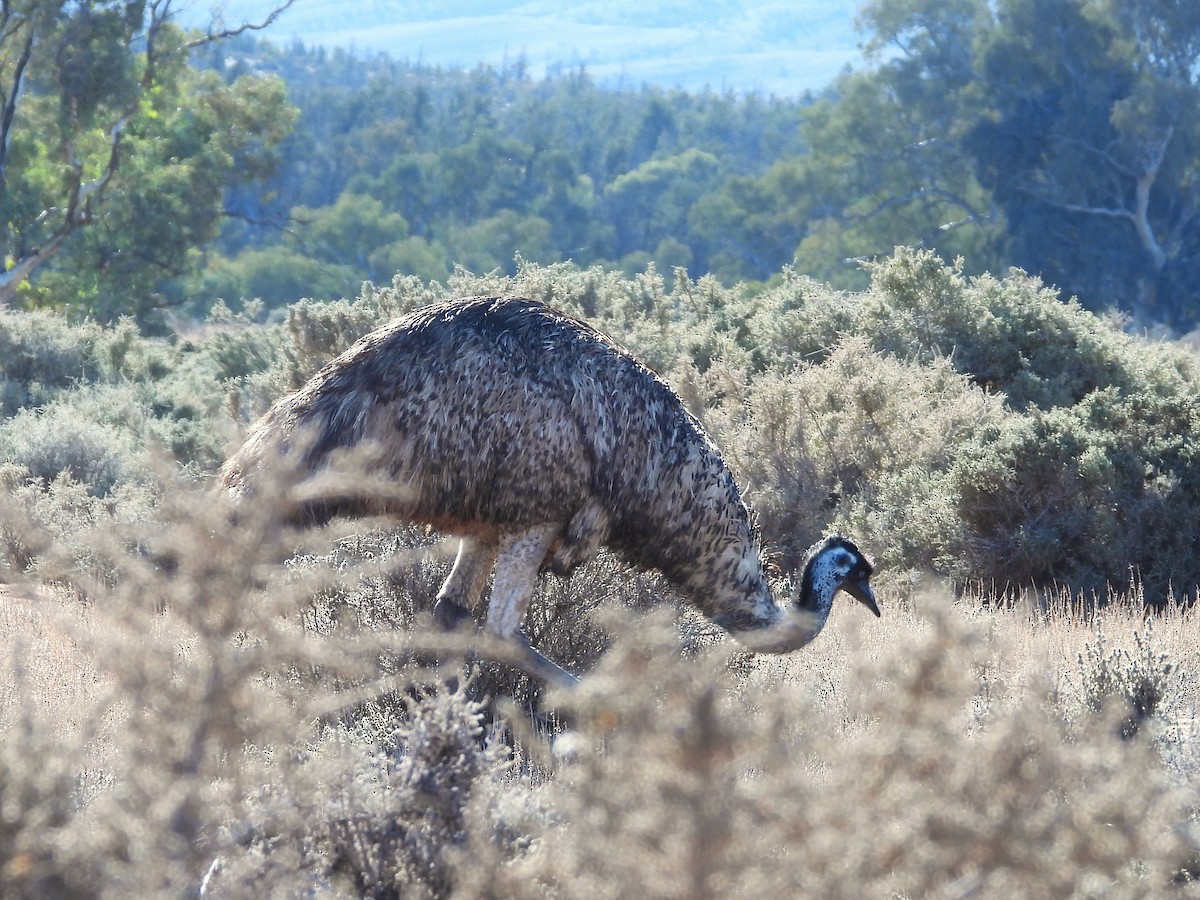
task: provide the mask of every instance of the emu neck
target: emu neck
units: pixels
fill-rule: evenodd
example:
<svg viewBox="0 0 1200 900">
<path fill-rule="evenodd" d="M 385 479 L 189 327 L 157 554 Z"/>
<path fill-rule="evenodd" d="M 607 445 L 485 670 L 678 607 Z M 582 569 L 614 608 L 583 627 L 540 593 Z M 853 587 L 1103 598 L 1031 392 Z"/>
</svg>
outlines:
<svg viewBox="0 0 1200 900">
<path fill-rule="evenodd" d="M 754 652 L 767 653 L 787 653 L 806 645 L 817 637 L 827 622 L 837 585 L 817 561 L 809 559 L 806 564 L 795 598 L 791 603 L 780 603 L 772 595 L 764 577 L 754 591 L 755 595 L 749 604 L 743 604 L 741 614 L 714 617 L 715 621 L 729 632 L 741 644 Z"/>
<path fill-rule="evenodd" d="M 780 605 L 771 593 L 764 571 L 759 545 L 749 514 L 728 467 L 694 420 L 677 423 L 694 429 L 683 456 L 660 455 L 650 459 L 639 479 L 617 483 L 624 489 L 632 482 L 641 489 L 615 499 L 615 509 L 633 511 L 616 519 L 609 543 L 639 565 L 660 570 L 700 611 L 750 649 L 762 652 L 786 652 L 810 642 L 822 628 L 829 609 L 819 611 L 816 600 L 804 598 L 808 603 Z M 654 496 L 654 503 L 644 502 L 646 496 Z"/>
<path fill-rule="evenodd" d="M 736 630 L 730 629 L 731 636 L 748 649 L 760 653 L 788 653 L 809 643 L 822 631 L 829 612 L 810 610 L 796 604 L 777 606 L 773 620 L 759 627 Z"/>
</svg>

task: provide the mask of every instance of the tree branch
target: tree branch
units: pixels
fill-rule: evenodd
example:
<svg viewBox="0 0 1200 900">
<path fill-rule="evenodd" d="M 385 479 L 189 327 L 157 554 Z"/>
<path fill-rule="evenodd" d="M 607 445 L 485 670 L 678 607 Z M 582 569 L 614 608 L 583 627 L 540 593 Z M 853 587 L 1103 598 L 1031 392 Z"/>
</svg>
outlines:
<svg viewBox="0 0 1200 900">
<path fill-rule="evenodd" d="M 75 143 L 82 133 L 82 124 L 71 117 L 67 134 L 61 138 L 58 149 L 68 170 L 63 202 L 48 204 L 34 224 L 47 227 L 48 233 L 35 249 L 12 252 L 11 267 L 3 271 L 6 260 L 0 260 L 0 306 L 11 305 L 20 285 L 56 253 L 73 233 L 93 222 L 97 208 L 120 168 L 123 132 L 137 114 L 145 95 L 140 91 L 125 107 L 112 110 L 115 120 L 108 132 L 108 155 L 98 176 L 85 181 L 84 162 L 77 156 Z M 18 36 L 21 28 L 29 28 L 16 60 L 8 63 L 12 70 L 10 94 L 0 97 L 0 191 L 4 191 L 9 137 L 16 121 L 21 90 L 35 47 L 36 29 L 19 14 L 13 14 L 8 0 L 0 0 L 0 40 L 9 41 Z M 140 80 L 143 91 L 153 88 L 159 77 L 158 67 L 164 53 L 159 40 L 164 26 L 173 20 L 172 0 L 147 0 L 140 29 L 131 27 L 125 35 L 125 50 L 130 50 L 139 37 L 144 43 L 144 68 Z M 272 24 L 295 0 L 284 0 L 260 23 L 247 23 L 232 29 L 211 27 L 207 35 L 184 45 L 183 51 L 248 31 L 262 30 Z M 9 255 L 9 247 L 2 247 L 4 255 Z"/>
<path fill-rule="evenodd" d="M 964 211 L 967 215 L 962 219 L 945 226 L 940 226 L 941 231 L 969 223 L 989 222 L 994 217 L 990 214 L 981 213 L 959 195 L 944 188 L 932 187 L 920 187 L 906 195 L 891 195 L 867 212 L 860 215 L 847 216 L 846 219 L 856 222 L 868 221 L 891 208 L 930 198 L 940 199 Z"/>
<path fill-rule="evenodd" d="M 48 241 L 36 250 L 22 257 L 8 270 L 0 273 L 0 307 L 10 306 L 15 298 L 19 287 L 30 275 L 56 252 L 74 229 L 60 228 Z"/>
<path fill-rule="evenodd" d="M 101 196 L 119 168 L 122 133 L 129 119 L 127 114 L 114 125 L 109 134 L 110 144 L 109 157 L 101 176 L 87 182 L 82 181 L 82 165 L 75 159 L 73 147 L 67 146 L 68 162 L 74 174 L 65 209 L 49 209 L 42 212 L 38 219 L 48 219 L 56 212 L 62 212 L 60 221 L 47 241 L 31 252 L 22 254 L 8 270 L 0 273 L 0 307 L 11 305 L 21 284 L 54 255 L 74 232 L 89 224 L 93 220 L 92 200 Z"/>
<path fill-rule="evenodd" d="M 272 25 L 278 19 L 280 15 L 292 6 L 295 0 L 287 0 L 272 10 L 264 20 L 258 23 L 243 22 L 238 28 L 223 28 L 217 31 L 211 29 L 203 36 L 185 44 L 187 49 L 192 49 L 225 39 L 235 37 L 249 31 L 260 31 Z"/>
<path fill-rule="evenodd" d="M 1147 162 L 1139 172 L 1119 164 L 1106 152 L 1099 154 L 1115 168 L 1132 179 L 1134 183 L 1134 200 L 1132 208 L 1126 205 L 1104 206 L 1070 203 L 1054 199 L 1053 194 L 1056 185 L 1051 178 L 1049 190 L 1036 186 L 1018 186 L 1018 189 L 1060 210 L 1085 215 L 1128 220 L 1133 226 L 1143 249 L 1151 260 L 1155 271 L 1161 273 L 1168 260 L 1168 253 L 1156 235 L 1150 219 L 1151 193 L 1156 182 L 1170 142 L 1174 134 L 1174 126 L 1168 126 L 1163 137 L 1147 148 Z"/>
<path fill-rule="evenodd" d="M 23 84 L 24 74 L 32 55 L 33 43 L 33 34 L 31 29 L 25 40 L 21 53 L 14 68 L 11 87 L 4 103 L 2 114 L 0 114 L 0 186 L 6 182 L 7 155 L 9 150 L 11 132 L 17 109 L 18 98 Z"/>
</svg>

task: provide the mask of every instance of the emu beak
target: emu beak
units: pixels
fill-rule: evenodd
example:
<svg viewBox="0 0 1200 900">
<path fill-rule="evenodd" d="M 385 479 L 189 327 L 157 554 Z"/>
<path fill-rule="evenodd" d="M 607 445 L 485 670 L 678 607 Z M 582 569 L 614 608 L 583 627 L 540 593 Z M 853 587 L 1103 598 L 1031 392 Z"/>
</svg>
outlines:
<svg viewBox="0 0 1200 900">
<path fill-rule="evenodd" d="M 877 617 L 881 617 L 881 613 L 877 604 L 866 574 L 853 574 L 846 581 L 842 583 L 841 588 L 864 605 Z"/>
</svg>

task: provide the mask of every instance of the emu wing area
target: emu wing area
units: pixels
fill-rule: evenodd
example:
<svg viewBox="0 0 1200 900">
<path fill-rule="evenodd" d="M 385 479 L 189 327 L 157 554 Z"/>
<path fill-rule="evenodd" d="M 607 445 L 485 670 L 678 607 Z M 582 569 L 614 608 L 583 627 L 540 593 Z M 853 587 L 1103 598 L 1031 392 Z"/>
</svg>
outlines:
<svg viewBox="0 0 1200 900">
<path fill-rule="evenodd" d="M 398 488 L 394 496 L 344 494 L 325 498 L 306 511 L 312 519 L 347 512 L 390 513 L 456 533 L 492 534 L 499 528 L 569 520 L 591 496 L 617 511 L 653 501 L 663 470 L 679 463 L 696 440 L 708 442 L 670 389 L 650 370 L 591 327 L 534 301 L 509 298 L 475 298 L 427 307 L 369 335 L 323 369 L 299 392 L 279 402 L 255 428 L 243 451 L 227 466 L 226 483 L 233 486 L 271 449 L 304 448 L 304 471 L 319 470 L 342 452 L 356 451 L 373 478 L 387 477 Z"/>
</svg>

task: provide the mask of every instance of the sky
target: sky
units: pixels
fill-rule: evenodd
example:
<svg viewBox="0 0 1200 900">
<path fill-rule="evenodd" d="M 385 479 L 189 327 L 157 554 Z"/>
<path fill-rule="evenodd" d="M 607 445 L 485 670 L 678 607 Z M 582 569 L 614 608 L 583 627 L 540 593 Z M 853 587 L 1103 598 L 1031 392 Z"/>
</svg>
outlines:
<svg viewBox="0 0 1200 900">
<path fill-rule="evenodd" d="M 520 2 L 487 2 L 480 0 L 297 0 L 262 37 L 283 46 L 297 39 L 309 46 L 340 47 L 362 53 L 385 52 L 399 60 L 468 68 L 482 63 L 496 65 L 523 57 L 533 77 L 581 65 L 602 85 L 636 88 L 646 83 L 672 88 L 747 91 L 790 96 L 823 89 L 846 65 L 861 63 L 860 36 L 853 27 L 859 0 L 709 0 L 524 0 Z M 220 11 L 227 26 L 260 20 L 276 4 L 270 0 L 227 0 Z M 185 24 L 203 24 L 217 6 L 204 0 L 192 0 L 178 8 Z"/>
</svg>

